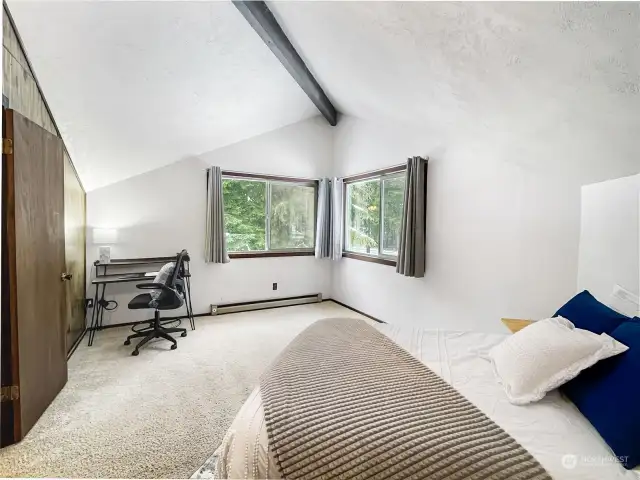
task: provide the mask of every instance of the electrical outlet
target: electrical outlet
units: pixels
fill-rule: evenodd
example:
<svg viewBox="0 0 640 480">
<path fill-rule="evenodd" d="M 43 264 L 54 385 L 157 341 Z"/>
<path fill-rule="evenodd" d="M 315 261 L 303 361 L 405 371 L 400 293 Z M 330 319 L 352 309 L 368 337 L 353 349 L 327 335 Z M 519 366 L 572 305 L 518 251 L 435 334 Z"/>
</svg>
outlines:
<svg viewBox="0 0 640 480">
<path fill-rule="evenodd" d="M 210 304 L 210 314 L 212 315 L 216 315 L 217 313 L 217 305 Z"/>
<path fill-rule="evenodd" d="M 273 289 L 274 291 L 277 290 L 278 287 L 276 282 L 274 282 L 273 285 Z"/>
<path fill-rule="evenodd" d="M 87 309 L 92 308 L 93 308 L 94 304 L 94 303 L 93 299 L 85 299 L 85 305 Z"/>
</svg>

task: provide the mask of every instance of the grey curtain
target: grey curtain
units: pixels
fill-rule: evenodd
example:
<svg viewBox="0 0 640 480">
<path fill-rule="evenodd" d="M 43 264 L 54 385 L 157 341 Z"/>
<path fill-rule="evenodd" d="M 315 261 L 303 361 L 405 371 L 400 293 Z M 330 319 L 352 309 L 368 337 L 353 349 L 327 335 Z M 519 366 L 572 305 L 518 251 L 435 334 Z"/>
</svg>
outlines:
<svg viewBox="0 0 640 480">
<path fill-rule="evenodd" d="M 400 238 L 396 271 L 403 275 L 411 277 L 423 277 L 425 272 L 426 231 L 425 227 L 426 219 L 426 177 L 428 160 L 420 157 L 409 158 L 407 164 L 403 212 L 400 234 Z"/>
<path fill-rule="evenodd" d="M 208 263 L 229 263 L 229 258 L 227 251 L 224 221 L 224 209 L 221 168 L 216 166 L 207 169 L 207 195 L 206 218 L 205 247 L 205 261 Z"/>
<path fill-rule="evenodd" d="M 315 252 L 316 258 L 329 258 L 337 260 L 342 258 L 343 242 L 343 180 L 334 177 L 333 180 L 322 179 L 319 182 L 317 220 Z"/>
<path fill-rule="evenodd" d="M 334 177 L 332 183 L 331 201 L 332 211 L 332 242 L 331 255 L 333 260 L 338 260 L 342 258 L 343 246 L 343 236 L 344 220 L 343 216 L 344 210 L 344 185 L 343 180 Z"/>
<path fill-rule="evenodd" d="M 317 218 L 315 249 L 315 258 L 327 258 L 331 257 L 332 241 L 332 210 L 331 181 L 327 178 L 319 180 L 318 191 Z"/>
</svg>

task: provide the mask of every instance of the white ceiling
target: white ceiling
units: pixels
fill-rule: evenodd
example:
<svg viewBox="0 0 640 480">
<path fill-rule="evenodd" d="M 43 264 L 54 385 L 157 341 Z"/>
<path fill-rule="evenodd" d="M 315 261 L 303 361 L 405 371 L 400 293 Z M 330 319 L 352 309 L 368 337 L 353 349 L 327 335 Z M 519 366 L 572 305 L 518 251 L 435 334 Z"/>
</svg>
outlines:
<svg viewBox="0 0 640 480">
<path fill-rule="evenodd" d="M 497 151 L 509 151 L 509 160 L 531 168 L 554 169 L 589 181 L 640 172 L 640 3 L 338 2 L 274 2 L 269 5 L 303 58 L 340 112 L 363 118 L 418 126 L 447 145 L 491 139 Z M 235 8 L 229 2 L 112 2 L 28 3 L 13 0 L 8 2 L 43 87 L 84 183 L 90 189 L 307 118 L 318 112 Z"/>
<path fill-rule="evenodd" d="M 441 138 L 444 145 L 495 142 L 494 150 L 509 152 L 509 160 L 533 168 L 560 170 L 583 182 L 640 172 L 640 3 L 476 2 L 272 2 L 271 8 L 303 58 L 307 60 L 320 84 L 324 86 L 339 110 L 361 117 L 420 125 L 428 135 Z"/>
<path fill-rule="evenodd" d="M 230 2 L 37 2 L 9 1 L 9 6 L 32 63 L 85 188 L 89 190 L 198 154 L 316 115 L 318 111 Z"/>
</svg>

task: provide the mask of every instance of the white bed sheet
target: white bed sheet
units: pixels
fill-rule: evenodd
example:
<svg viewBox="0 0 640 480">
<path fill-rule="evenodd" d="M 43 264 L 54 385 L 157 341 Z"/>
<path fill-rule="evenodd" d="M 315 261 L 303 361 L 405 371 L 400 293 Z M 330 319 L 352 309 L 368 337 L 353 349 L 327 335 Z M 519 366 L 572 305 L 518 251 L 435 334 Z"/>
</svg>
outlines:
<svg viewBox="0 0 640 480">
<path fill-rule="evenodd" d="M 407 350 L 455 388 L 506 431 L 538 460 L 555 480 L 638 480 L 640 471 L 628 471 L 614 461 L 612 452 L 596 431 L 572 403 L 563 398 L 558 391 L 551 392 L 541 401 L 526 406 L 516 406 L 509 403 L 502 389 L 495 379 L 490 364 L 480 355 L 504 339 L 506 335 L 421 329 L 408 327 L 402 328 L 384 324 L 376 327 Z M 260 394 L 257 388 L 242 407 L 217 451 L 217 478 L 280 478 L 268 450 L 268 442 Z"/>
</svg>

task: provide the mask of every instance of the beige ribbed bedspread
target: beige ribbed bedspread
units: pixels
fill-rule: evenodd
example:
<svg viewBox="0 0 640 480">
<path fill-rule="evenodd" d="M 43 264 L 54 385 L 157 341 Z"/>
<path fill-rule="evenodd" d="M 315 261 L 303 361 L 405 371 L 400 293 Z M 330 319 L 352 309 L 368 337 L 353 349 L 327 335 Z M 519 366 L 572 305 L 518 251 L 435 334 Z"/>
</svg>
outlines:
<svg viewBox="0 0 640 480">
<path fill-rule="evenodd" d="M 351 479 L 355 480 L 430 479 L 542 480 L 551 478 L 537 461 L 510 436 L 448 384 L 390 339 L 360 319 L 329 319 L 316 322 L 294 339 L 259 379 L 270 448 L 280 475 L 288 479 Z"/>
<path fill-rule="evenodd" d="M 373 326 L 425 365 L 463 395 L 509 434 L 538 460 L 552 477 L 559 480 L 640 480 L 640 471 L 628 471 L 619 464 L 609 462 L 596 465 L 590 460 L 597 458 L 609 458 L 613 453 L 584 416 L 556 390 L 548 393 L 541 401 L 525 406 L 512 405 L 508 400 L 501 385 L 496 380 L 491 365 L 483 356 L 492 348 L 509 336 L 505 333 L 501 334 L 479 332 L 424 329 L 414 326 L 371 323 Z M 260 392 L 257 386 L 241 408 L 208 466 L 215 467 L 214 479 L 280 479 L 269 447 Z M 574 468 L 567 468 L 563 460 L 567 454 L 583 456 L 588 462 L 578 461 Z"/>
</svg>

